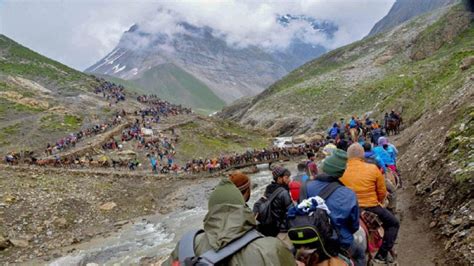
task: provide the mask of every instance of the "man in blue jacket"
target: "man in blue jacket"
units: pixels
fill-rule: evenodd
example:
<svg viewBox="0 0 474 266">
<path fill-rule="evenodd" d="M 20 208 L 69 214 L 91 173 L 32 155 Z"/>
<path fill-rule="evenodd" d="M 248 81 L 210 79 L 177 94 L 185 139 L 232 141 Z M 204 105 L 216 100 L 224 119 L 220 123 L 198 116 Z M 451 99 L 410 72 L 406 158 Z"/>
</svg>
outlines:
<svg viewBox="0 0 474 266">
<path fill-rule="evenodd" d="M 355 246 L 353 234 L 359 230 L 359 209 L 356 195 L 352 190 L 346 187 L 341 184 L 325 201 L 330 211 L 329 215 L 333 226 L 337 228 L 340 234 L 339 241 L 341 249 L 348 251 L 351 254 L 357 265 L 365 265 L 365 248 Z M 336 149 L 332 155 L 324 160 L 322 165 L 321 172 L 315 179 L 307 182 L 306 187 L 307 198 L 316 196 L 327 186 L 333 182 L 339 182 L 339 178 L 343 175 L 346 167 L 347 155 L 344 150 Z"/>
</svg>

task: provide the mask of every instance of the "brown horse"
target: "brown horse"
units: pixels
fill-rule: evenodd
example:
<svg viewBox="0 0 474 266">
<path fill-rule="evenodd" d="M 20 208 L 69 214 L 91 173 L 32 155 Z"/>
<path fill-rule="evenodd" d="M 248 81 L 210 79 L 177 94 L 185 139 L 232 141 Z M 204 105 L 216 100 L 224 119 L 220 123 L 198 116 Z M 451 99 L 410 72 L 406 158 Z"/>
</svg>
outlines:
<svg viewBox="0 0 474 266">
<path fill-rule="evenodd" d="M 398 119 L 396 119 L 392 118 L 387 121 L 387 124 L 386 129 L 387 135 L 390 135 L 391 132 L 395 135 L 399 133 L 400 127 L 402 121 L 401 117 Z"/>
</svg>

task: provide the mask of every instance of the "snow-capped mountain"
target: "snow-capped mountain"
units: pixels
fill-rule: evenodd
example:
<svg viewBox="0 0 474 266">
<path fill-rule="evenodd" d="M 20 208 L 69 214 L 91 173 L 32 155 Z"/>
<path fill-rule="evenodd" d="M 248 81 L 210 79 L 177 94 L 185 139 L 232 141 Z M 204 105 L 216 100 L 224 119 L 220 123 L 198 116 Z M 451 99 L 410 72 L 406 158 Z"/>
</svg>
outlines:
<svg viewBox="0 0 474 266">
<path fill-rule="evenodd" d="M 157 67 L 172 64 L 174 70 L 178 69 L 189 74 L 206 85 L 211 91 L 226 102 L 231 102 L 241 97 L 254 95 L 262 91 L 268 86 L 294 69 L 308 61 L 317 57 L 327 51 L 323 46 L 313 44 L 305 40 L 305 35 L 311 34 L 308 30 L 324 34 L 330 39 L 337 30 L 337 25 L 328 21 L 319 21 L 311 17 L 287 14 L 276 18 L 281 27 L 287 27 L 296 22 L 307 23 L 308 27 L 301 32 L 301 36 L 295 36 L 286 49 L 272 49 L 252 45 L 244 47 L 229 45 L 222 34 L 209 27 L 197 27 L 186 22 L 181 22 L 177 25 L 182 30 L 171 35 L 158 30 L 151 33 L 143 28 L 138 24 L 133 25 L 129 30 L 124 33 L 117 47 L 101 60 L 87 69 L 86 72 L 110 75 L 129 80 L 137 80 L 140 84 L 140 79 L 152 76 L 148 71 L 156 71 Z M 146 83 L 150 83 L 149 79 Z"/>
</svg>

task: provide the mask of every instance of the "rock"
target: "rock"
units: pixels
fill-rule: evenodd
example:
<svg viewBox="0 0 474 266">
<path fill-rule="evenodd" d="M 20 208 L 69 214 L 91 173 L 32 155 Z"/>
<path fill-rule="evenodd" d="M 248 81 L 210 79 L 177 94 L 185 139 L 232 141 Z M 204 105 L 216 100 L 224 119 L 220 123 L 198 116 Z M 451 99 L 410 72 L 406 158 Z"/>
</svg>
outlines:
<svg viewBox="0 0 474 266">
<path fill-rule="evenodd" d="M 454 217 L 449 220 L 449 224 L 454 225 L 452 226 L 457 226 L 461 224 L 462 224 L 463 220 L 462 218 L 456 218 Z"/>
<path fill-rule="evenodd" d="M 392 55 L 382 55 L 381 57 L 377 58 L 374 62 L 375 65 L 378 66 L 383 65 L 390 61 L 393 57 Z"/>
<path fill-rule="evenodd" d="M 5 203 L 9 203 L 9 204 L 13 203 L 17 201 L 16 197 L 12 195 L 6 195 L 4 198 Z"/>
<path fill-rule="evenodd" d="M 125 221 L 127 220 L 123 221 L 120 221 L 115 223 L 114 226 L 116 227 L 120 227 L 124 225 L 129 223 L 129 221 Z"/>
<path fill-rule="evenodd" d="M 62 218 L 58 218 L 54 220 L 54 224 L 58 227 L 63 229 L 67 228 L 69 224 L 68 223 L 66 219 L 61 217 Z"/>
<path fill-rule="evenodd" d="M 9 247 L 10 247 L 11 243 L 10 241 L 2 236 L 0 236 L 0 250 L 3 250 Z"/>
<path fill-rule="evenodd" d="M 10 241 L 13 245 L 14 246 L 22 248 L 28 247 L 29 246 L 29 242 L 27 240 L 19 239 L 10 239 Z"/>
<path fill-rule="evenodd" d="M 116 207 L 117 205 L 116 203 L 112 202 L 108 202 L 104 204 L 102 204 L 99 208 L 100 210 L 109 211 Z"/>
<path fill-rule="evenodd" d="M 437 223 L 438 222 L 435 221 L 431 222 L 429 226 L 430 228 L 434 228 L 437 224 Z"/>
<path fill-rule="evenodd" d="M 460 66 L 460 69 L 464 71 L 465 70 L 469 69 L 474 63 L 474 56 L 470 56 L 468 57 L 463 59 Z"/>
</svg>

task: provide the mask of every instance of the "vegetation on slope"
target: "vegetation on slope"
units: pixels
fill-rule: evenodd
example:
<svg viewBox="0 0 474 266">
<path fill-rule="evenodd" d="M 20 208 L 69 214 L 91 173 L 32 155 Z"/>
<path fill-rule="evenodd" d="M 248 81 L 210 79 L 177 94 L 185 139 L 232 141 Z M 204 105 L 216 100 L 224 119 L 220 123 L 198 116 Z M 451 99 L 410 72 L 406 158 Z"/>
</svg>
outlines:
<svg viewBox="0 0 474 266">
<path fill-rule="evenodd" d="M 48 142 L 53 142 L 85 125 L 104 120 L 112 114 L 111 110 L 120 107 L 102 108 L 108 104 L 100 95 L 95 95 L 93 92 L 98 83 L 90 76 L 82 73 L 41 55 L 15 42 L 4 35 L 0 35 L 0 155 L 11 151 L 43 149 Z"/>
<path fill-rule="evenodd" d="M 368 113 L 372 118 L 381 119 L 385 112 L 395 109 L 402 112 L 405 120 L 410 123 L 414 121 L 427 111 L 435 109 L 447 99 L 446 95 L 450 95 L 462 85 L 473 70 L 462 71 L 459 67 L 461 61 L 474 54 L 474 32 L 468 12 L 464 11 L 460 4 L 447 10 L 442 10 L 432 14 L 428 14 L 407 23 L 391 32 L 370 37 L 333 51 L 297 69 L 255 98 L 240 122 L 265 128 L 270 127 L 281 134 L 298 134 L 309 130 L 316 131 L 324 129 L 341 117 L 355 115 L 363 117 Z M 297 128 L 285 127 L 279 120 L 301 125 Z M 275 108 L 277 102 L 286 102 L 286 108 L 280 109 Z M 266 111 L 267 117 L 259 115 Z"/>
<path fill-rule="evenodd" d="M 162 64 L 147 71 L 139 78 L 132 81 L 138 84 L 143 88 L 146 88 L 148 93 L 160 95 L 160 97 L 171 102 L 181 104 L 192 107 L 197 111 L 209 114 L 222 108 L 225 104 L 220 98 L 216 96 L 208 86 L 190 74 L 173 64 Z"/>
<path fill-rule="evenodd" d="M 232 122 L 215 120 L 211 118 L 207 119 L 197 119 L 190 123 L 184 125 L 177 128 L 181 133 L 179 142 L 177 148 L 179 151 L 176 156 L 182 161 L 186 161 L 190 159 L 215 157 L 222 155 L 245 152 L 248 149 L 260 149 L 268 147 L 270 144 L 267 134 L 260 131 L 251 131 L 243 129 L 242 127 Z"/>
</svg>

